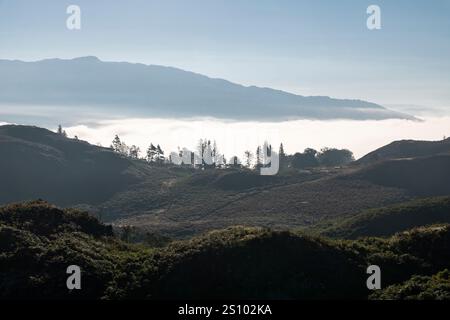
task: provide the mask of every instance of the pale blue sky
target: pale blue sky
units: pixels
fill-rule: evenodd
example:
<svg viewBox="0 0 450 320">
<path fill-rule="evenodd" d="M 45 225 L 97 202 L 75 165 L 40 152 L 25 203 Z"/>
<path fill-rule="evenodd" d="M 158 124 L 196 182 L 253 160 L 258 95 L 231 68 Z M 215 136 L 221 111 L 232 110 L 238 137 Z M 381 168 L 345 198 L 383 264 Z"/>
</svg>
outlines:
<svg viewBox="0 0 450 320">
<path fill-rule="evenodd" d="M 66 58 L 89 55 L 94 55 L 103 60 L 125 61 L 169 65 L 215 77 L 224 78 L 241 84 L 271 87 L 305 95 L 328 95 L 340 98 L 359 98 L 383 104 L 407 104 L 431 107 L 450 107 L 450 1 L 400 0 L 381 1 L 377 0 L 318 0 L 314 1 L 284 0 L 166 0 L 154 1 L 44 0 L 38 1 L 0 0 L 0 58 L 7 59 L 36 60 L 55 57 Z M 79 32 L 66 30 L 66 7 L 71 4 L 80 5 L 82 12 L 82 28 Z M 366 28 L 366 7 L 371 4 L 380 5 L 382 14 L 382 30 L 370 31 Z"/>
</svg>

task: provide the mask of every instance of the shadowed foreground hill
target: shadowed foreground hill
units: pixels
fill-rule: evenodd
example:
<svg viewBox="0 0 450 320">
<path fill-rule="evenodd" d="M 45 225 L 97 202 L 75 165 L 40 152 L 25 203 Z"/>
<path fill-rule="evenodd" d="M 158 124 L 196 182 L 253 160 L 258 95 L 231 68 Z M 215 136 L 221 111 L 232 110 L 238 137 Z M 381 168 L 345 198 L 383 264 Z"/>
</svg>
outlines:
<svg viewBox="0 0 450 320">
<path fill-rule="evenodd" d="M 70 205 L 83 203 L 94 204 L 99 203 L 108 199 L 117 192 L 142 181 L 149 176 L 166 177 L 165 170 L 142 165 L 137 161 L 126 159 L 106 148 L 95 146 L 83 141 L 68 138 L 45 129 L 27 126 L 6 125 L 0 127 L 0 175 L 2 179 L 0 186 L 0 203 L 4 203 L 42 198 L 61 205 Z"/>
<path fill-rule="evenodd" d="M 429 297 L 450 298 L 449 288 L 442 274 L 433 275 L 450 267 L 450 228 L 446 226 L 413 230 L 388 239 L 367 238 L 356 241 L 335 241 L 298 235 L 288 232 L 275 232 L 268 229 L 235 227 L 210 233 L 184 241 L 175 242 L 163 248 L 152 248 L 124 243 L 113 236 L 110 228 L 104 226 L 88 215 L 74 210 L 61 210 L 43 202 L 24 203 L 0 208 L 0 297 L 5 298 L 123 299 L 127 298 L 170 299 L 226 298 L 295 299 L 352 298 L 367 299 L 372 292 L 367 290 L 365 268 L 370 264 L 379 264 L 383 271 L 383 286 L 388 287 L 376 297 L 392 296 L 404 298 L 404 282 L 415 281 L 414 274 L 432 279 L 421 284 Z M 66 267 L 73 264 L 80 266 L 82 270 L 82 290 L 66 290 Z"/>
</svg>

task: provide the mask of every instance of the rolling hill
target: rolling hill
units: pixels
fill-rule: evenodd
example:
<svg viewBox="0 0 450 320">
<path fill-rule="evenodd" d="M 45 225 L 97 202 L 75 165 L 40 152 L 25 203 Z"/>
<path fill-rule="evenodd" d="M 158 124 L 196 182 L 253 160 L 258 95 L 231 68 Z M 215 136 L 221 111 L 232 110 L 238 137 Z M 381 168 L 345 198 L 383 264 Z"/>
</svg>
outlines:
<svg viewBox="0 0 450 320">
<path fill-rule="evenodd" d="M 116 113 L 139 117 L 197 117 L 201 116 L 241 120 L 266 120 L 275 121 L 298 118 L 323 119 L 345 118 L 350 119 L 387 119 L 392 118 L 415 119 L 408 115 L 392 111 L 374 103 L 359 100 L 335 99 L 325 96 L 302 96 L 268 88 L 248 87 L 232 83 L 226 80 L 209 78 L 205 76 L 169 67 L 121 62 L 104 62 L 95 57 L 82 57 L 69 60 L 53 59 L 31 62 L 0 60 L 0 105 L 35 106 L 52 106 L 76 108 L 89 106 L 98 112 Z"/>
<path fill-rule="evenodd" d="M 195 177 L 173 184 L 167 191 L 168 199 L 175 199 L 156 208 L 147 205 L 142 196 L 139 204 L 152 210 L 143 212 L 138 208 L 130 208 L 124 198 L 104 204 L 105 215 L 116 212 L 114 223 L 118 225 L 136 225 L 153 232 L 162 232 L 174 236 L 184 236 L 236 224 L 251 226 L 264 226 L 281 229 L 312 226 L 327 220 L 353 216 L 368 209 L 397 204 L 410 200 L 424 197 L 445 196 L 450 194 L 450 154 L 410 159 L 388 160 L 371 165 L 323 171 L 319 169 L 315 172 L 288 176 L 280 176 L 256 186 L 235 189 L 222 187 L 216 175 L 226 177 L 231 173 L 200 173 L 203 185 L 193 185 L 188 182 Z M 249 176 L 237 174 L 240 180 L 239 185 L 244 187 L 248 182 Z M 126 216 L 121 215 L 116 208 L 126 207 Z M 144 194 L 145 190 L 136 190 L 136 194 Z"/>
<path fill-rule="evenodd" d="M 381 161 L 365 167 L 342 178 L 345 179 L 359 179 L 373 183 L 381 186 L 404 189 L 408 191 L 411 195 L 418 196 L 431 196 L 446 195 L 450 194 L 450 154 L 440 154 L 430 156 L 411 158 L 405 158 Z"/>
<path fill-rule="evenodd" d="M 2 181 L 0 188 L 0 203 L 4 203 L 41 198 L 61 205 L 80 204 L 98 204 L 108 199 L 118 192 L 129 188 L 130 186 L 152 177 L 168 178 L 173 175 L 166 170 L 159 168 L 152 168 L 137 161 L 132 161 L 117 154 L 106 148 L 91 145 L 86 142 L 74 139 L 70 139 L 42 128 L 25 126 L 6 125 L 0 127 L 0 174 Z"/>
<path fill-rule="evenodd" d="M 371 152 L 356 161 L 355 164 L 370 164 L 385 160 L 400 159 L 422 157 L 444 154 L 450 154 L 450 138 L 438 141 L 427 141 L 405 140 L 396 141 Z"/>
<path fill-rule="evenodd" d="M 361 237 L 384 237 L 391 236 L 398 232 L 400 232 L 417 227 L 428 226 L 436 224 L 450 224 L 450 196 L 430 198 L 415 200 L 397 205 L 367 210 L 349 218 L 339 219 L 327 221 L 322 225 L 314 227 L 317 233 L 328 237 L 354 239 Z"/>
<path fill-rule="evenodd" d="M 307 171 L 291 171 L 271 177 L 261 176 L 249 170 L 235 169 L 199 170 L 168 165 L 158 166 L 120 156 L 109 149 L 91 145 L 86 142 L 68 138 L 34 126 L 0 126 L 0 173 L 5 182 L 0 187 L 0 203 L 29 200 L 40 198 L 64 206 L 73 206 L 85 209 L 118 228 L 129 225 L 139 227 L 142 232 L 156 233 L 165 236 L 183 238 L 213 230 L 238 225 L 257 227 L 269 227 L 283 230 L 302 227 L 309 227 L 331 220 L 352 217 L 368 209 L 392 205 L 420 197 L 446 195 L 450 194 L 450 156 L 444 155 L 377 162 L 372 165 L 337 168 L 318 168 Z"/>
<path fill-rule="evenodd" d="M 432 299 L 438 297 L 450 299 L 447 270 L 450 266 L 450 226 L 415 229 L 384 239 L 371 238 L 354 241 L 337 241 L 285 232 L 273 231 L 268 229 L 235 227 L 211 232 L 188 240 L 174 242 L 161 248 L 125 243 L 111 234 L 111 229 L 83 212 L 70 209 L 63 210 L 41 201 L 6 206 L 0 209 L 0 297 L 11 299 L 188 299 L 379 299 L 394 297 L 401 299 L 413 298 Z M 366 287 L 366 267 L 372 264 L 383 266 L 383 290 L 372 294 Z M 82 273 L 82 290 L 66 290 L 66 267 L 73 264 L 80 266 Z M 413 290 L 407 285 L 420 282 Z"/>
</svg>

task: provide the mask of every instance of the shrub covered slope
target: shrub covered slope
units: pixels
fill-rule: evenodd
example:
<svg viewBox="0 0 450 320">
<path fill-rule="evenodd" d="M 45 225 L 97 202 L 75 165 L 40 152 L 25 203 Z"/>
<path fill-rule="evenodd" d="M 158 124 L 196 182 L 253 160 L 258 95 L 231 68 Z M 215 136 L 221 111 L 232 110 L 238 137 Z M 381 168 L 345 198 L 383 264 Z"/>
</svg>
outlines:
<svg viewBox="0 0 450 320">
<path fill-rule="evenodd" d="M 387 239 L 367 238 L 356 240 L 333 240 L 259 228 L 235 227 L 208 233 L 188 240 L 173 242 L 162 248 L 152 248 L 137 244 L 125 243 L 114 236 L 110 227 L 103 225 L 87 214 L 69 209 L 62 210 L 41 201 L 11 205 L 0 209 L 0 294 L 2 298 L 124 299 L 131 298 L 162 299 L 232 298 L 293 299 L 313 299 L 336 298 L 342 299 L 425 298 L 449 298 L 448 271 L 450 267 L 450 227 L 445 225 L 410 230 Z M 376 264 L 381 267 L 383 290 L 375 293 L 366 289 L 366 266 Z M 73 264 L 82 267 L 82 289 L 69 291 L 66 287 L 66 268 Z"/>
</svg>

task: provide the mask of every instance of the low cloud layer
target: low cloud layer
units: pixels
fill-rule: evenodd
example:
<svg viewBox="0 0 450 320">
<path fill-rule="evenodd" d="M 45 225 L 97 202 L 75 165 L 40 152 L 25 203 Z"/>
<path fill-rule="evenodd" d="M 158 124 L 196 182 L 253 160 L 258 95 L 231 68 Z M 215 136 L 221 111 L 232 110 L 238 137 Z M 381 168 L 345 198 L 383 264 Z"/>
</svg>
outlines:
<svg viewBox="0 0 450 320">
<path fill-rule="evenodd" d="M 279 142 L 283 142 L 286 152 L 291 153 L 310 147 L 317 149 L 325 147 L 347 148 L 353 151 L 358 158 L 377 148 L 396 140 L 406 139 L 425 140 L 439 140 L 446 136 L 450 136 L 450 117 L 428 118 L 421 122 L 404 120 L 362 121 L 347 120 L 323 121 L 304 120 L 268 123 L 254 122 L 229 122 L 211 119 L 185 120 L 153 119 L 139 119 L 105 120 L 89 124 L 82 124 L 65 128 L 71 137 L 75 135 L 94 144 L 99 143 L 105 146 L 109 146 L 116 133 L 129 145 L 138 145 L 142 150 L 146 150 L 150 142 L 161 145 L 167 154 L 172 151 L 176 151 L 178 147 L 185 147 L 194 150 L 200 138 L 206 138 L 217 141 L 220 151 L 225 154 L 228 158 L 234 155 L 242 156 L 245 150 L 255 151 L 256 146 L 267 140 L 278 149 Z"/>
</svg>

